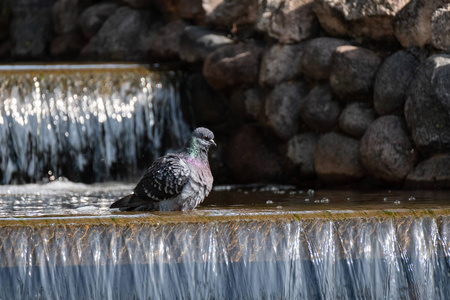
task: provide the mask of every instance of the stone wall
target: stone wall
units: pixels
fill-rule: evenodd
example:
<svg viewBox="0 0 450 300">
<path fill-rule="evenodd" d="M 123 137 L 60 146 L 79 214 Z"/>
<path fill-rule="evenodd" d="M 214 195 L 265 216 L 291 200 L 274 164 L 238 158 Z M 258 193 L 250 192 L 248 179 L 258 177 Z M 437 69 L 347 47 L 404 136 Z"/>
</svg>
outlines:
<svg viewBox="0 0 450 300">
<path fill-rule="evenodd" d="M 74 0 L 9 0 L 0 3 L 0 59 L 5 62 L 40 61 L 112 61 L 173 62 L 187 73 L 185 85 L 189 95 L 193 121 L 196 125 L 207 126 L 216 132 L 219 148 L 213 151 L 212 166 L 217 182 L 275 182 L 305 185 L 320 184 L 351 184 L 377 186 L 450 187 L 450 2 L 446 0 L 388 0 L 384 1 L 342 0 L 134 0 L 112 1 Z"/>
</svg>

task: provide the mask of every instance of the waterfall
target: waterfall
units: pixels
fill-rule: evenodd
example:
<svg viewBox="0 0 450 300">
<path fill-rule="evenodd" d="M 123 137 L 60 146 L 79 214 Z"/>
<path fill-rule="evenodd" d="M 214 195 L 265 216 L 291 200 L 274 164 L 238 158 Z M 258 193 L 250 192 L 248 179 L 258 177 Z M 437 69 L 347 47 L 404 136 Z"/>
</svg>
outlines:
<svg viewBox="0 0 450 300">
<path fill-rule="evenodd" d="M 177 74 L 173 72 L 152 72 L 140 65 L 126 64 L 99 64 L 95 65 L 56 65 L 0 66 L 0 158 L 1 180 L 2 184 L 39 181 L 43 179 L 65 176 L 78 181 L 100 181 L 118 177 L 123 178 L 133 175 L 138 176 L 154 158 L 169 148 L 179 148 L 187 137 L 190 131 L 182 116 Z"/>
<path fill-rule="evenodd" d="M 450 299 L 450 218 L 447 212 L 417 210 L 391 214 L 381 212 L 372 216 L 328 214 L 328 218 L 306 212 L 279 214 L 234 214 L 225 211 L 209 215 L 205 212 L 110 216 L 100 217 L 74 217 L 37 219 L 3 220 L 0 229 L 0 299 L 405 299 Z"/>
</svg>

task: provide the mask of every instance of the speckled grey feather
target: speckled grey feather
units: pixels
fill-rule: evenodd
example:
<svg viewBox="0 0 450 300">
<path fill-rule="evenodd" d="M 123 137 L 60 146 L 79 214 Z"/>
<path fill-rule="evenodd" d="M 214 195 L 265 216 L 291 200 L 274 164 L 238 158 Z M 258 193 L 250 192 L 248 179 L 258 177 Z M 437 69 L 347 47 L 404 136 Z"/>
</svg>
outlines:
<svg viewBox="0 0 450 300">
<path fill-rule="evenodd" d="M 212 188 L 213 180 L 208 160 L 208 152 L 211 145 L 215 145 L 213 132 L 205 128 L 201 127 L 194 130 L 184 149 L 180 153 L 172 154 L 167 154 L 155 160 L 149 168 L 147 172 L 135 188 L 133 194 L 127 196 L 113 203 L 110 208 L 118 208 L 124 211 L 159 210 L 163 211 L 182 210 L 189 210 L 193 209 L 203 201 L 206 196 L 208 196 Z"/>
</svg>

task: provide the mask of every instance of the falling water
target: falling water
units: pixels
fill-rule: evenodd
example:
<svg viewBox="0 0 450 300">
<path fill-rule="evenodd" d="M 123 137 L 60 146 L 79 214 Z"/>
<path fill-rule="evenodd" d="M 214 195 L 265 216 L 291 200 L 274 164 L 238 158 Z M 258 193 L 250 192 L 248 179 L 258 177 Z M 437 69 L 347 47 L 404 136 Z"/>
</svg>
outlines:
<svg viewBox="0 0 450 300">
<path fill-rule="evenodd" d="M 134 175 L 163 150 L 163 142 L 168 139 L 169 147 L 178 148 L 190 131 L 182 118 L 176 73 L 167 73 L 152 72 L 139 65 L 125 64 L 103 65 L 70 65 L 0 66 L 0 178 L 2 183 L 38 181 L 43 179 L 65 176 L 74 180 L 95 181 Z"/>
<path fill-rule="evenodd" d="M 421 212 L 400 211 L 389 214 L 382 212 L 364 217 L 349 213 L 333 214 L 284 213 L 254 214 L 242 212 L 235 214 L 226 210 L 212 214 L 201 212 L 186 214 L 175 213 L 94 217 L 79 217 L 36 219 L 22 219 L 18 222 L 4 221 L 0 227 L 0 281 L 2 285 L 0 299 L 406 299 L 450 299 L 450 217 L 437 211 Z"/>
</svg>

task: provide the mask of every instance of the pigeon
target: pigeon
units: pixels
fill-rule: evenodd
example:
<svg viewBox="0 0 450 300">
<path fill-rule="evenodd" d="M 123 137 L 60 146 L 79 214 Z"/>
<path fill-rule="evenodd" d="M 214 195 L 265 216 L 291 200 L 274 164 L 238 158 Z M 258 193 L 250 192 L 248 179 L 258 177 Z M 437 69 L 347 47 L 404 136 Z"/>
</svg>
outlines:
<svg viewBox="0 0 450 300">
<path fill-rule="evenodd" d="M 213 178 L 210 168 L 208 158 L 208 152 L 211 145 L 217 146 L 214 140 L 214 135 L 208 128 L 200 127 L 195 129 L 183 150 L 178 153 L 169 153 L 155 160 L 135 188 L 132 194 L 125 197 L 113 203 L 109 208 L 118 208 L 122 211 L 181 211 L 192 210 L 202 202 L 209 194 L 212 188 Z"/>
</svg>

